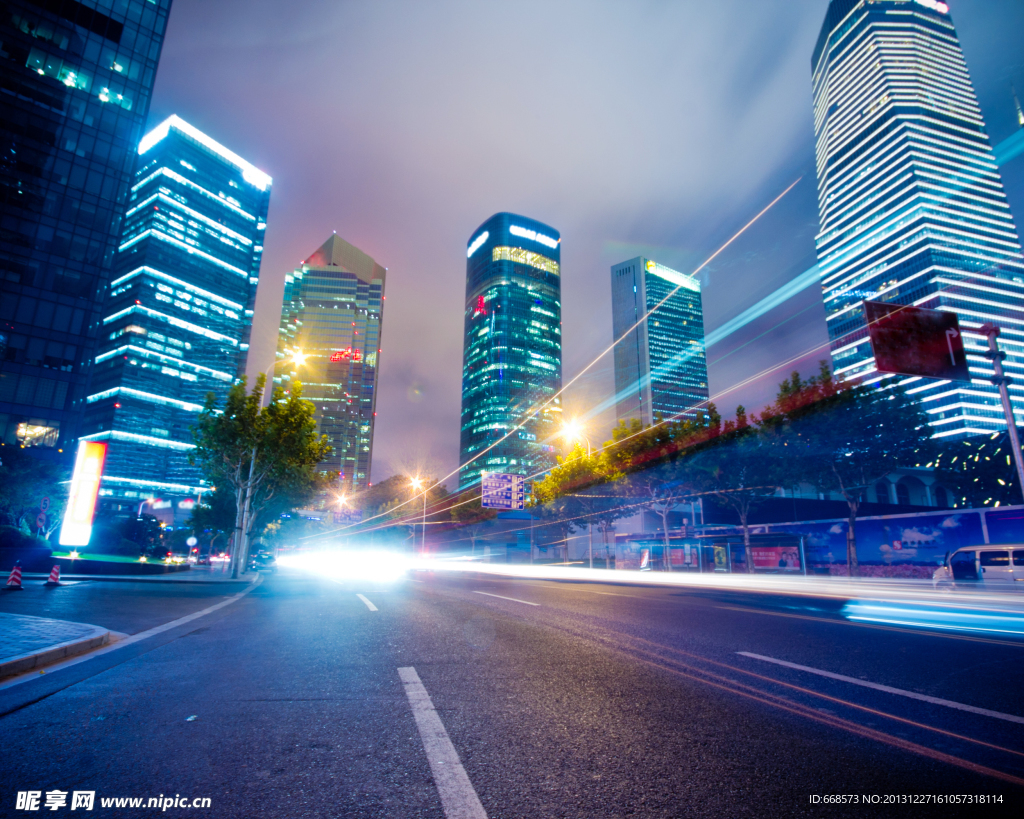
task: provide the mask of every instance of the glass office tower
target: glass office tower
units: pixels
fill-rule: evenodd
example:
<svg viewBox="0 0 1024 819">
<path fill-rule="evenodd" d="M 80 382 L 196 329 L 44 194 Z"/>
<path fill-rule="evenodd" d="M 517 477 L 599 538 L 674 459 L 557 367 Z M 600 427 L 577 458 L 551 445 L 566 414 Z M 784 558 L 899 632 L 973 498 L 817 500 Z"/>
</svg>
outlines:
<svg viewBox="0 0 1024 819">
<path fill-rule="evenodd" d="M 85 414 L 83 439 L 109 441 L 100 496 L 117 501 L 169 495 L 190 495 L 200 491 L 200 470 L 188 464 L 188 452 L 193 448 L 190 430 L 210 391 L 223 403 L 229 388 L 244 371 L 267 218 L 271 178 L 179 117 L 171 116 L 142 139 L 124 223 L 123 236 L 99 327 L 99 340 Z"/>
<path fill-rule="evenodd" d="M 303 397 L 315 403 L 318 432 L 327 435 L 334 452 L 319 465 L 322 472 L 337 471 L 345 489 L 365 488 L 370 479 L 386 268 L 335 234 L 286 278 L 274 382 L 286 389 L 293 379 L 302 383 Z"/>
<path fill-rule="evenodd" d="M 116 249 L 136 148 L 143 131 L 171 0 L 106 0 L 47 2 L 40 0 L 8 0 L 0 5 L 0 274 L 0 440 L 8 444 L 69 450 L 78 435 L 90 360 L 93 356 L 102 300 Z"/>
<path fill-rule="evenodd" d="M 498 213 L 482 224 L 472 235 L 467 248 L 467 280 L 464 323 L 464 349 L 460 449 L 460 487 L 467 487 L 479 481 L 481 471 L 533 475 L 554 465 L 552 437 L 558 428 L 560 399 L 551 400 L 561 389 L 560 234 L 545 224 L 510 213 Z M 544 410 L 537 409 L 550 401 Z"/>
<path fill-rule="evenodd" d="M 657 415 L 665 418 L 694 417 L 706 406 L 709 396 L 700 284 L 697 280 L 645 258 L 639 257 L 611 267 L 613 326 L 614 339 L 623 339 L 615 346 L 614 357 L 617 420 L 637 419 L 650 426 Z"/>
<path fill-rule="evenodd" d="M 989 321 L 1001 326 L 1006 372 L 1017 380 L 1009 390 L 1019 421 L 1024 418 L 1024 362 L 1024 268 L 1019 241 L 947 4 L 935 0 L 832 0 L 812 60 L 820 228 L 817 249 L 835 372 L 841 376 L 877 380 L 861 302 L 868 299 L 957 312 L 964 337 L 972 381 L 954 383 L 931 379 L 908 379 L 909 391 L 918 395 L 938 438 L 992 432 L 1006 426 L 998 395 L 988 380 L 994 370 L 982 353 L 986 345 L 977 328 Z"/>
</svg>

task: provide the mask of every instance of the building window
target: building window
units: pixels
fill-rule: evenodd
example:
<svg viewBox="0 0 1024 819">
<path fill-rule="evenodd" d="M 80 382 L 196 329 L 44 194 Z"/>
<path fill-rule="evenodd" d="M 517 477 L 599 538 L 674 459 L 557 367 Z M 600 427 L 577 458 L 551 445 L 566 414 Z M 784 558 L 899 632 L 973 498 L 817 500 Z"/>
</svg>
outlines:
<svg viewBox="0 0 1024 819">
<path fill-rule="evenodd" d="M 887 482 L 880 482 L 875 485 L 876 498 L 879 503 L 890 503 L 890 498 L 888 486 Z"/>
<path fill-rule="evenodd" d="M 492 248 L 492 261 L 510 261 L 527 265 L 556 276 L 560 275 L 558 263 L 540 254 L 525 250 L 526 249 L 504 246 L 500 246 Z"/>
<path fill-rule="evenodd" d="M 910 496 L 909 489 L 905 483 L 896 483 L 896 489 L 897 503 L 901 505 L 910 505 Z"/>
</svg>

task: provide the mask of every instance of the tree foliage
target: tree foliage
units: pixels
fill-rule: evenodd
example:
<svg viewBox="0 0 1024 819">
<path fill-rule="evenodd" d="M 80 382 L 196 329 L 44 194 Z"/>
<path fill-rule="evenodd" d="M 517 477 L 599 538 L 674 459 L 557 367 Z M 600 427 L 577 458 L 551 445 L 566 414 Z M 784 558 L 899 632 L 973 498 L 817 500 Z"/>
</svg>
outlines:
<svg viewBox="0 0 1024 819">
<path fill-rule="evenodd" d="M 302 385 L 295 381 L 288 393 L 276 388 L 267 407 L 262 407 L 265 377 L 260 374 L 251 393 L 247 393 L 245 377 L 229 391 L 223 409 L 219 408 L 214 394 L 209 394 L 203 410 L 192 430 L 196 446 L 189 459 L 201 465 L 208 480 L 219 490 L 230 488 L 235 496 L 233 574 L 237 575 L 240 567 L 246 564 L 248 539 L 273 503 L 300 504 L 314 495 L 325 483 L 315 467 L 331 452 L 327 438 L 316 434 L 313 404 L 302 399 Z"/>
<path fill-rule="evenodd" d="M 58 463 L 36 457 L 29 451 L 15 446 L 0 447 L 0 523 L 15 527 L 26 533 L 37 534 L 37 520 L 43 498 L 48 498 L 49 502 L 43 534 L 48 539 L 61 525 L 68 494 L 69 469 Z"/>
</svg>

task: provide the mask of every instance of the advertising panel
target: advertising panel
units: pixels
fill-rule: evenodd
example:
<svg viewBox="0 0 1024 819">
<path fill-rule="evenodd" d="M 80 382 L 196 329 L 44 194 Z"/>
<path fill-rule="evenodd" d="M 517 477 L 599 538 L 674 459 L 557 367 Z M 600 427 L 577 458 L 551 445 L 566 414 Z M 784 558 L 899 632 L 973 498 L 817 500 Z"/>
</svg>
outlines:
<svg viewBox="0 0 1024 819">
<path fill-rule="evenodd" d="M 801 572 L 799 545 L 775 546 L 763 546 L 755 545 L 751 548 L 755 570 L 790 571 Z"/>
<path fill-rule="evenodd" d="M 59 543 L 64 546 L 87 546 L 91 538 L 93 518 L 104 465 L 107 446 L 106 442 L 80 441 L 78 447 L 67 507 L 60 534 Z"/>
</svg>

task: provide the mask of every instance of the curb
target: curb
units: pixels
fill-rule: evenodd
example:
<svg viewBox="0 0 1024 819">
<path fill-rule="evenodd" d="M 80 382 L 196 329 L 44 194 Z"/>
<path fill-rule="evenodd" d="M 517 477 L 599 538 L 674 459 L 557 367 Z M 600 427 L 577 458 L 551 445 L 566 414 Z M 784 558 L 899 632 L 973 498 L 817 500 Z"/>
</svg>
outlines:
<svg viewBox="0 0 1024 819">
<path fill-rule="evenodd" d="M 93 580 L 116 582 L 132 582 L 207 585 L 242 584 L 249 584 L 255 581 L 251 574 L 235 579 L 230 578 L 205 580 L 195 579 L 175 579 L 173 575 L 130 576 L 122 575 L 102 575 L 62 574 L 60 579 L 77 582 Z M 44 579 L 49 576 L 44 573 L 23 574 L 23 579 Z"/>
<path fill-rule="evenodd" d="M 0 662 L 0 679 L 23 673 L 71 657 L 88 652 L 113 642 L 118 638 L 115 633 L 101 627 L 93 627 L 94 633 L 78 639 L 55 645 L 38 652 L 17 656 Z"/>
</svg>

